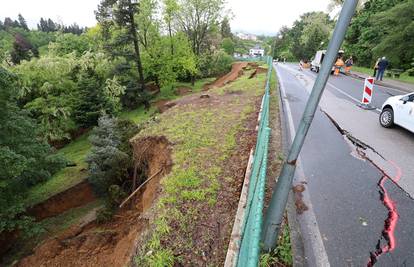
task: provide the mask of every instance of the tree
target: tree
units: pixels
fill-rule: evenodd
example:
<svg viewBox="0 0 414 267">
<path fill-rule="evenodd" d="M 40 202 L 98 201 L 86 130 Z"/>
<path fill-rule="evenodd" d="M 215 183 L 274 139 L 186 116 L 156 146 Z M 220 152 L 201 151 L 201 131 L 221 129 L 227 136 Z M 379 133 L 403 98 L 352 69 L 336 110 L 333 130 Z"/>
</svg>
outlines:
<svg viewBox="0 0 414 267">
<path fill-rule="evenodd" d="M 224 6 L 224 0 L 179 0 L 180 7 L 177 18 L 180 27 L 187 35 L 192 45 L 193 52 L 198 57 L 206 47 L 202 46 L 205 44 L 207 35 L 212 28 L 216 26 L 221 18 L 222 14 L 221 12 Z"/>
<path fill-rule="evenodd" d="M 176 0 L 163 0 L 164 6 L 163 14 L 164 22 L 165 22 L 167 26 L 167 30 L 169 35 L 170 41 L 171 54 L 173 55 L 174 53 L 174 49 L 173 32 L 172 25 L 179 9 L 179 7 Z"/>
<path fill-rule="evenodd" d="M 4 27 L 6 30 L 10 28 L 15 26 L 15 24 L 13 20 L 9 17 L 6 17 L 4 20 Z"/>
<path fill-rule="evenodd" d="M 30 58 L 34 56 L 37 57 L 38 55 L 38 50 L 22 35 L 18 33 L 15 35 L 15 39 L 13 45 L 13 49 L 11 53 L 11 59 L 14 64 L 18 64 L 23 60 L 30 60 Z"/>
<path fill-rule="evenodd" d="M 221 32 L 222 38 L 228 38 L 232 39 L 233 37 L 233 33 L 232 35 L 229 19 L 226 17 L 222 20 L 221 25 Z"/>
<path fill-rule="evenodd" d="M 222 42 L 222 47 L 227 54 L 232 55 L 233 55 L 233 54 L 235 50 L 235 46 L 233 41 L 231 40 L 233 39 L 228 38 L 224 38 Z"/>
<path fill-rule="evenodd" d="M 372 51 L 373 53 L 374 57 L 381 57 L 385 55 L 388 57 L 391 63 L 399 68 L 408 69 L 411 67 L 411 62 L 414 57 L 414 1 L 410 0 L 396 5 L 392 8 L 374 15 L 371 21 L 375 26 L 379 33 L 379 35 Z"/>
<path fill-rule="evenodd" d="M 18 20 L 21 28 L 22 28 L 27 31 L 29 31 L 29 29 L 27 25 L 26 21 L 22 15 L 20 14 L 18 14 Z"/>
<path fill-rule="evenodd" d="M 121 29 L 122 37 L 122 41 L 112 44 L 116 46 L 123 46 L 125 41 L 133 44 L 133 53 L 134 51 L 133 59 L 135 62 L 139 79 L 139 85 L 137 90 L 141 93 L 141 95 L 145 95 L 145 80 L 142 66 L 138 35 L 137 32 L 138 25 L 136 24 L 135 17 L 139 10 L 139 4 L 132 0 L 102 0 L 100 5 L 98 7 L 96 14 L 97 19 L 103 29 L 103 35 L 108 39 L 111 26 L 116 25 Z M 143 101 L 146 108 L 149 108 L 149 102 L 143 97 Z"/>
<path fill-rule="evenodd" d="M 354 16 L 348 29 L 344 44 L 346 52 L 353 55 L 358 65 L 371 67 L 377 59 L 377 55 L 374 54 L 374 48 L 390 33 L 398 33 L 395 29 L 389 30 L 389 26 L 399 26 L 398 24 L 392 25 L 384 25 L 388 30 L 385 32 L 383 27 L 379 27 L 379 25 L 374 17 L 379 13 L 389 11 L 395 6 L 401 3 L 410 2 L 406 0 L 395 0 L 391 1 L 387 0 L 372 0 L 366 2 L 361 10 Z M 399 53 L 404 52 L 400 50 L 396 51 L 393 47 L 391 53 Z M 378 49 L 377 53 L 383 52 Z M 381 55 L 381 56 L 389 54 L 387 53 Z M 409 26 L 406 23 L 405 26 Z"/>
<path fill-rule="evenodd" d="M 317 12 L 315 13 L 311 13 L 302 20 L 304 20 L 304 24 L 300 41 L 303 51 L 302 57 L 300 58 L 309 60 L 315 53 L 318 50 L 327 45 L 329 40 L 329 36 L 331 32 L 333 27 L 328 15 L 322 12 Z"/>
<path fill-rule="evenodd" d="M 30 187 L 37 184 L 45 181 L 65 165 L 64 159 L 54 154 L 50 147 L 38 138 L 38 128 L 34 121 L 29 118 L 27 113 L 19 108 L 15 103 L 16 83 L 17 78 L 6 70 L 0 67 L 0 166 L 1 170 L 0 175 L 0 234 L 6 231 L 12 231 L 18 229 L 25 231 L 29 230 L 31 219 L 23 214 L 25 208 L 22 201 L 24 195 Z"/>
</svg>

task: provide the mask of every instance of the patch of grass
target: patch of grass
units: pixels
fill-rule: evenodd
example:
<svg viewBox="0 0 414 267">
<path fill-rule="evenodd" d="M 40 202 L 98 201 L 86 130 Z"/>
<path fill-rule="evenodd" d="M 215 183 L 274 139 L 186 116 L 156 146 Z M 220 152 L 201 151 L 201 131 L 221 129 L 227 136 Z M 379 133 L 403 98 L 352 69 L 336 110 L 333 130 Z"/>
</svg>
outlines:
<svg viewBox="0 0 414 267">
<path fill-rule="evenodd" d="M 408 74 L 406 73 L 402 73 L 399 78 L 384 77 L 385 80 L 392 80 L 414 84 L 414 77 L 412 76 L 408 76 Z M 369 68 L 356 66 L 353 66 L 351 70 L 352 73 L 352 70 L 366 74 L 372 76 L 374 71 L 374 70 Z"/>
<path fill-rule="evenodd" d="M 142 266 L 169 266 L 181 260 L 172 257 L 174 249 L 178 249 L 191 246 L 193 241 L 191 235 L 194 230 L 196 218 L 205 218 L 202 207 L 214 208 L 217 203 L 217 196 L 220 189 L 220 180 L 223 173 L 223 162 L 230 157 L 232 152 L 236 146 L 236 136 L 239 131 L 243 130 L 243 126 L 248 114 L 254 112 L 255 103 L 258 96 L 263 94 L 266 74 L 260 74 L 251 80 L 245 75 L 224 87 L 210 90 L 210 94 L 222 95 L 229 92 L 242 92 L 239 94 L 222 96 L 224 102 L 213 106 L 199 106 L 191 104 L 184 106 L 178 106 L 166 113 L 160 114 L 158 123 L 152 125 L 141 132 L 138 137 L 164 134 L 174 145 L 172 157 L 174 165 L 170 174 L 161 180 L 163 193 L 160 197 L 156 210 L 155 226 L 144 249 L 147 253 L 138 256 L 136 260 Z M 194 254 L 201 255 L 202 251 L 194 247 Z M 165 240 L 174 240 L 174 243 L 167 246 Z"/>
<path fill-rule="evenodd" d="M 286 223 L 279 238 L 278 244 L 277 248 L 273 251 L 269 253 L 262 254 L 260 258 L 260 262 L 259 267 L 270 267 L 280 265 L 288 266 L 292 266 L 293 262 L 292 253 L 291 249 L 290 234 L 288 226 L 287 227 Z"/>
<path fill-rule="evenodd" d="M 44 183 L 31 188 L 25 202 L 29 206 L 37 204 L 62 191 L 80 182 L 86 178 L 87 174 L 86 169 L 87 165 L 85 159 L 91 148 L 91 145 L 88 139 L 89 134 L 85 134 L 57 152 L 62 155 L 70 162 L 77 165 L 74 167 L 67 167 L 61 170 L 50 179 Z"/>
</svg>

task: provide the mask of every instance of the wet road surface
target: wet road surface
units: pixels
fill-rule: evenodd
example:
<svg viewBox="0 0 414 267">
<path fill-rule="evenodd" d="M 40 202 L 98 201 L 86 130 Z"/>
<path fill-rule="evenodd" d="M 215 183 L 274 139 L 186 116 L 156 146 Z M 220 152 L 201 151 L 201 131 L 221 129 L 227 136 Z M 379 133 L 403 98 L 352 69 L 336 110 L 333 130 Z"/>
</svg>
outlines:
<svg viewBox="0 0 414 267">
<path fill-rule="evenodd" d="M 353 139 L 351 134 L 347 137 L 348 131 L 336 122 L 336 117 L 340 117 L 342 110 L 348 114 L 347 109 L 335 110 L 332 106 L 345 106 L 350 109 L 358 109 L 351 98 L 360 99 L 362 94 L 362 81 L 343 76 L 338 79 L 330 79 L 327 97 L 323 99 L 314 120 L 300 156 L 300 162 L 303 175 L 296 174 L 294 185 L 303 184 L 309 197 L 303 203 L 312 208 L 297 217 L 303 231 L 307 223 L 306 213 L 313 213 L 316 220 L 313 224 L 318 228 L 316 232 L 323 244 L 312 243 L 312 238 L 306 238 L 307 233 L 303 232 L 305 242 L 315 244 L 304 244 L 308 266 L 314 266 L 321 263 L 309 248 L 316 244 L 320 250 L 325 250 L 330 266 L 368 266 L 373 263 L 377 266 L 414 266 L 414 224 L 410 222 L 414 217 L 414 203 L 409 194 L 398 185 L 402 175 L 401 167 L 389 164 L 389 168 L 395 168 L 387 173 L 369 157 L 376 153 L 370 149 L 362 149 L 357 138 Z M 275 67 L 279 78 L 284 114 L 287 125 L 291 135 L 298 126 L 316 74 L 305 73 L 307 79 L 301 79 L 293 65 L 279 66 Z M 377 88 L 373 104 L 378 107 L 391 95 L 403 94 L 400 91 L 388 88 Z M 411 142 L 409 133 L 405 133 L 402 128 L 395 131 L 402 131 L 406 142 Z M 377 117 L 377 111 L 365 111 L 370 117 Z M 359 117 L 344 117 L 349 120 L 358 121 Z M 404 169 L 414 169 L 410 166 L 403 166 Z"/>
</svg>

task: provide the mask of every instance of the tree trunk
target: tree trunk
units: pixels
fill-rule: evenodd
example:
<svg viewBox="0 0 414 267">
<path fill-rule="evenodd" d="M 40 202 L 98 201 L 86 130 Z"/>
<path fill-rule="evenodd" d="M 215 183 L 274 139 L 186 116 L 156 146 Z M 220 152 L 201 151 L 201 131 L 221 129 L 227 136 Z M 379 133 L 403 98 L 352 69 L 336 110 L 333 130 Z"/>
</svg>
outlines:
<svg viewBox="0 0 414 267">
<path fill-rule="evenodd" d="M 134 48 L 135 54 L 135 61 L 137 65 L 137 68 L 139 76 L 140 91 L 143 95 L 144 99 L 144 105 L 148 110 L 149 106 L 150 106 L 145 94 L 145 83 L 142 65 L 140 57 L 139 41 L 138 39 L 134 16 L 133 7 L 131 0 L 129 0 L 128 3 L 130 8 L 129 9 L 130 29 L 133 39 Z"/>
<path fill-rule="evenodd" d="M 168 28 L 170 40 L 171 51 L 171 55 L 174 55 L 174 47 L 172 35 L 171 23 L 169 20 L 168 24 Z"/>
</svg>

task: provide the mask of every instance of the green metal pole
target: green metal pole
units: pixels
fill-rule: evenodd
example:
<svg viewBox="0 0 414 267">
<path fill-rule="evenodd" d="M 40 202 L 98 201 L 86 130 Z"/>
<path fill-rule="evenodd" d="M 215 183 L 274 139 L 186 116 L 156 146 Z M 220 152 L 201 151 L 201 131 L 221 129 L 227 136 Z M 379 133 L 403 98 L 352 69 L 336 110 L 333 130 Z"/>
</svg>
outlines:
<svg viewBox="0 0 414 267">
<path fill-rule="evenodd" d="M 289 191 L 290 191 L 298 157 L 313 119 L 320 100 L 326 85 L 328 78 L 337 55 L 346 33 L 346 31 L 357 6 L 358 0 L 346 0 L 344 4 L 327 51 L 321 70 L 315 82 L 300 123 L 295 137 L 289 152 L 287 160 L 284 164 L 281 173 L 275 186 L 273 189 L 273 193 L 269 207 L 266 213 L 262 239 L 265 251 L 270 251 L 276 247 L 277 243 L 277 239 L 287 202 Z"/>
</svg>

